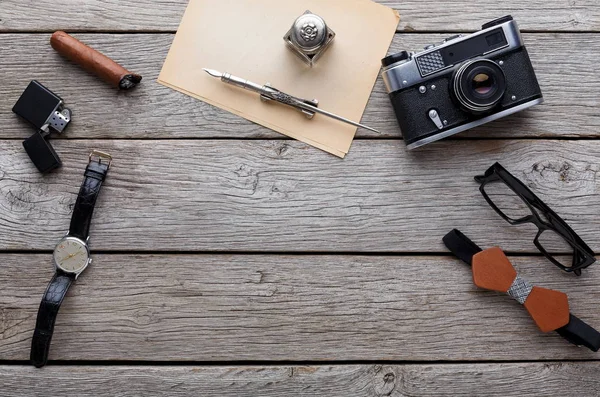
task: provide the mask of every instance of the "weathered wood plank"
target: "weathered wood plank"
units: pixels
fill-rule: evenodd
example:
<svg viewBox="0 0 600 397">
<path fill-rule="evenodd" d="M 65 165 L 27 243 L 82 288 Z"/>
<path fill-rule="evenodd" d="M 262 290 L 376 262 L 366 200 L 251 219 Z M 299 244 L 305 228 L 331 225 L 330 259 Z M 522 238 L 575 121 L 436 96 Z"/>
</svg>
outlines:
<svg viewBox="0 0 600 397">
<path fill-rule="evenodd" d="M 598 354 L 570 345 L 556 334 L 541 334 L 522 307 L 506 296 L 479 290 L 473 285 L 470 268 L 459 261 L 448 257 L 236 255 L 99 255 L 94 256 L 94 263 L 71 289 L 58 317 L 50 360 L 246 361 L 279 361 L 396 360 L 400 361 L 483 360 L 596 359 Z M 27 360 L 40 299 L 53 272 L 50 254 L 1 254 L 0 259 L 1 311 L 0 360 Z M 580 280 L 560 273 L 544 260 L 534 257 L 518 257 L 513 260 L 523 276 L 539 285 L 569 293 L 572 312 L 592 325 L 599 328 L 600 272 L 594 267 Z"/>
<path fill-rule="evenodd" d="M 0 115 L 0 138 L 23 138 L 30 135 L 32 129 L 14 115 L 10 110 L 30 80 L 37 79 L 61 96 L 74 112 L 73 122 L 64 136 L 68 138 L 262 138 L 282 138 L 283 136 L 219 109 L 160 85 L 156 81 L 173 37 L 169 34 L 149 35 L 106 35 L 80 34 L 76 36 L 131 68 L 143 74 L 145 79 L 141 86 L 130 92 L 120 93 L 60 57 L 48 44 L 49 35 L 45 34 L 0 35 L 0 66 L 4 72 L 0 75 L 0 108 L 5 109 Z M 525 38 L 546 97 L 546 104 L 459 136 L 494 137 L 600 137 L 600 119 L 597 94 L 600 89 L 600 77 L 595 58 L 588 54 L 600 53 L 600 34 L 527 34 Z M 384 136 L 399 138 L 400 132 L 382 81 L 379 79 L 363 119 L 365 123 L 385 132 Z M 391 51 L 422 48 L 425 44 L 440 41 L 445 35 L 400 34 L 396 36 Z M 358 130 L 358 137 L 379 136 L 364 130 Z M 565 48 L 570 48 L 569 56 L 557 60 L 556 55 L 563 53 Z"/>
<path fill-rule="evenodd" d="M 535 232 L 528 226 L 514 227 L 504 221 L 485 203 L 473 178 L 498 160 L 533 189 L 574 227 L 593 249 L 600 252 L 599 177 L 600 141 L 446 141 L 417 152 L 407 152 L 398 140 L 357 141 L 347 159 L 341 160 L 296 141 L 239 141 L 221 140 L 121 141 L 65 140 L 54 143 L 66 167 L 43 178 L 34 169 L 18 140 L 0 142 L 0 250 L 50 250 L 67 229 L 90 149 L 97 148 L 113 153 L 115 161 L 99 201 L 92 229 L 92 242 L 95 250 L 181 251 L 439 252 L 445 251 L 440 238 L 453 227 L 462 228 L 485 246 L 498 244 L 513 252 L 537 252 L 532 243 Z"/>
<path fill-rule="evenodd" d="M 378 2 L 398 10 L 402 18 L 398 29 L 406 31 L 438 31 L 477 30 L 485 22 L 511 13 L 527 30 L 543 30 L 596 31 L 600 30 L 600 13 L 595 0 L 540 0 L 524 2 L 516 0 L 508 0 L 501 2 L 490 0 L 479 0 L 475 1 L 459 0 L 447 1 L 441 6 L 436 3 L 424 3 L 418 0 L 375 0 Z M 18 0 L 4 0 L 0 31 L 51 31 L 56 30 L 101 31 L 175 31 L 179 24 L 188 0 L 173 0 L 167 1 L 141 0 L 134 3 L 115 0 L 62 0 L 59 5 L 50 0 L 40 0 L 33 2 Z"/>
<path fill-rule="evenodd" d="M 568 397 L 591 396 L 600 394 L 600 384 L 597 379 L 600 364 L 591 362 L 579 363 L 564 363 L 551 362 L 517 364 L 405 365 L 318 366 L 236 367 L 144 367 L 134 366 L 112 367 L 49 367 L 43 370 L 19 366 L 0 366 L 0 381 L 4 387 L 3 394 L 7 397 L 37 396 L 44 397 L 49 395 L 102 397 L 107 396 L 135 397 L 140 396 L 233 396 L 238 397 L 321 396 L 390 397 L 411 396 L 486 396 L 490 397 L 556 395 Z"/>
</svg>

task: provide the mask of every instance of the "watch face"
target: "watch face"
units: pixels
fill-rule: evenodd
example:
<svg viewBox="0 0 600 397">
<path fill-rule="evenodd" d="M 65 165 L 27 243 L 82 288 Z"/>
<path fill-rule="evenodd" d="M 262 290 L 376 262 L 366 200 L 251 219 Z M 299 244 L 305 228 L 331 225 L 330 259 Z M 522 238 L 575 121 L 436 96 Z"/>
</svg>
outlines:
<svg viewBox="0 0 600 397">
<path fill-rule="evenodd" d="M 65 237 L 56 247 L 53 256 L 54 256 L 54 260 L 58 268 L 68 273 L 78 273 L 84 270 L 88 263 L 89 259 L 89 252 L 86 244 L 82 241 L 73 237 Z"/>
</svg>

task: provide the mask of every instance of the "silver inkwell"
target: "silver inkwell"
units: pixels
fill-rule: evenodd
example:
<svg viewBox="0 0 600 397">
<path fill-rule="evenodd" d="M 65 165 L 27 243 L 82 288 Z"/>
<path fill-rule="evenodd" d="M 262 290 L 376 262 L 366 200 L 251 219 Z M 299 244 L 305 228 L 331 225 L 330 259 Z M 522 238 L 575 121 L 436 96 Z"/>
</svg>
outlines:
<svg viewBox="0 0 600 397">
<path fill-rule="evenodd" d="M 303 15 L 296 19 L 291 28 L 284 37 L 286 43 L 292 51 L 311 67 L 316 63 L 333 41 L 335 37 L 335 32 L 329 28 L 323 19 L 310 11 L 306 11 Z"/>
</svg>

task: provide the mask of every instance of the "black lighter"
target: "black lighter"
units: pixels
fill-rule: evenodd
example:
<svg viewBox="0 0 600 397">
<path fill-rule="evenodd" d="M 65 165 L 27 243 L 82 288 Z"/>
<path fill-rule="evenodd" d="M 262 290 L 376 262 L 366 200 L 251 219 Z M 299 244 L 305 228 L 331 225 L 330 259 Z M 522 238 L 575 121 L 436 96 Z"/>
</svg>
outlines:
<svg viewBox="0 0 600 397">
<path fill-rule="evenodd" d="M 22 117 L 36 128 L 36 133 L 32 136 L 23 142 L 23 146 L 34 164 L 41 173 L 46 173 L 61 166 L 61 160 L 51 145 L 46 139 L 50 133 L 54 131 L 60 133 L 65 129 L 71 120 L 71 111 L 63 106 L 63 100 L 34 79 L 25 90 L 13 108 L 13 112 Z"/>
</svg>

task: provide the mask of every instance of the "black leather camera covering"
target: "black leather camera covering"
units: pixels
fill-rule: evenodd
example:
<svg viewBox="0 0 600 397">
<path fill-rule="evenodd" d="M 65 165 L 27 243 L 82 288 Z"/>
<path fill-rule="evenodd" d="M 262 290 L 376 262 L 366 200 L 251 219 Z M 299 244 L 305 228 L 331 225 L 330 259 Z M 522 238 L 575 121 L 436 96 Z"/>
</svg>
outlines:
<svg viewBox="0 0 600 397">
<path fill-rule="evenodd" d="M 496 57 L 483 57 L 478 59 L 489 59 L 497 62 L 501 61 L 505 62 L 501 67 L 505 73 L 507 87 L 506 92 L 500 104 L 490 112 L 482 115 L 475 115 L 462 109 L 451 92 L 452 76 L 455 71 L 460 65 L 450 69 L 442 76 L 408 88 L 391 93 L 390 98 L 404 138 L 408 146 L 423 139 L 463 125 L 542 97 L 542 93 L 527 51 L 524 46 L 516 50 Z M 448 124 L 442 130 L 438 129 L 428 115 L 430 109 L 436 109 L 442 120 L 447 120 Z M 418 90 L 421 85 L 427 87 L 427 91 L 423 94 Z M 512 100 L 512 95 L 517 96 L 517 100 Z M 436 86 L 435 90 L 430 89 L 432 85 Z"/>
</svg>

